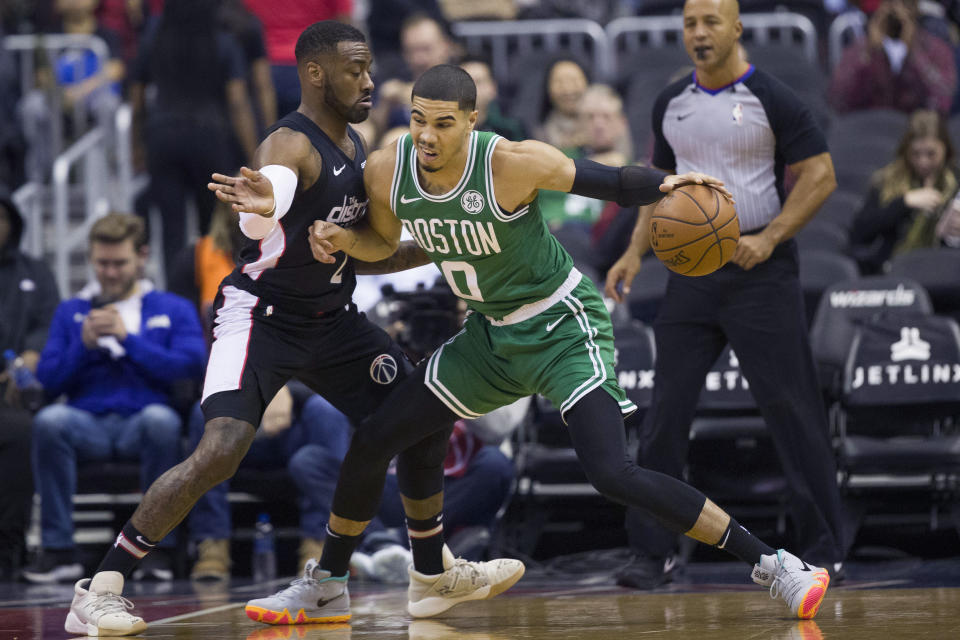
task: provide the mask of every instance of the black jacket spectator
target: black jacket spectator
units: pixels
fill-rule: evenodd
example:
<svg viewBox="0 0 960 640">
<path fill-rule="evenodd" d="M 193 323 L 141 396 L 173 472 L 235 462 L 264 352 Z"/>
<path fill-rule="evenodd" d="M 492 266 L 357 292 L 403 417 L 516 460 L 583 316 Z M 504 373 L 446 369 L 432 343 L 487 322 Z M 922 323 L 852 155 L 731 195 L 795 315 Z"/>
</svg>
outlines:
<svg viewBox="0 0 960 640">
<path fill-rule="evenodd" d="M 47 333 L 59 296 L 53 276 L 45 263 L 22 253 L 18 249 L 24 226 L 20 212 L 4 189 L 0 194 L 0 351 L 12 350 L 26 361 L 28 367 L 35 369 L 37 359 L 46 341 Z M 21 562 L 25 544 L 24 535 L 28 523 L 33 491 L 33 483 L 30 458 L 31 413 L 20 406 L 20 399 L 3 372 L 0 376 L 0 485 L 3 489 L 0 493 L 0 581 L 14 578 Z"/>
</svg>

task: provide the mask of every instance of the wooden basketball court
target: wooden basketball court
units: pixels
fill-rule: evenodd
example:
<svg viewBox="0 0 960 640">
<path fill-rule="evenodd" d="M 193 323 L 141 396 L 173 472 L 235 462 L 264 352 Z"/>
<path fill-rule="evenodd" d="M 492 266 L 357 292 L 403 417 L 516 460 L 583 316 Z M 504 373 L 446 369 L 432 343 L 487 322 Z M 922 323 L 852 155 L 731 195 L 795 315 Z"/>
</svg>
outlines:
<svg viewBox="0 0 960 640">
<path fill-rule="evenodd" d="M 680 581 L 650 593 L 619 588 L 605 575 L 556 576 L 535 568 L 509 592 L 490 601 L 463 604 L 435 619 L 412 621 L 405 611 L 405 588 L 352 583 L 353 618 L 350 624 L 318 626 L 272 627 L 249 621 L 242 612 L 245 600 L 267 594 L 284 585 L 283 580 L 260 586 L 237 580 L 228 585 L 194 585 L 185 581 L 163 584 L 131 584 L 127 594 L 137 605 L 136 611 L 151 623 L 145 638 L 187 640 L 288 640 L 553 640 L 655 638 L 702 640 L 819 640 L 824 638 L 850 640 L 960 638 L 960 560 L 937 560 L 854 564 L 848 568 L 850 576 L 841 586 L 832 587 L 815 622 L 792 620 L 782 600 L 771 600 L 766 590 L 750 583 L 747 569 L 736 562 L 692 564 Z M 72 589 L 69 585 L 36 586 L 0 585 L 0 640 L 51 640 L 68 637 L 62 627 Z"/>
</svg>

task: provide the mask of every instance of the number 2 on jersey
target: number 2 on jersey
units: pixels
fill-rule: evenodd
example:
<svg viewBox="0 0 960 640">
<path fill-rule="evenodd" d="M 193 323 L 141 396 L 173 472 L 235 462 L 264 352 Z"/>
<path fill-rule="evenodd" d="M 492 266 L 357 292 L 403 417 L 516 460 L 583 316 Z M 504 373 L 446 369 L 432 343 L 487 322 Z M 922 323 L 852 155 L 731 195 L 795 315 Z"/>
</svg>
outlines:
<svg viewBox="0 0 960 640">
<path fill-rule="evenodd" d="M 346 254 L 344 254 L 344 261 L 331 277 L 330 282 L 333 284 L 342 284 L 342 274 L 350 257 Z"/>
<path fill-rule="evenodd" d="M 477 273 L 474 267 L 469 263 L 462 261 L 442 261 L 440 265 L 442 273 L 450 286 L 454 294 L 463 299 L 482 302 L 484 299 L 479 288 Z M 462 273 L 467 288 L 467 292 L 463 291 L 454 274 Z"/>
</svg>

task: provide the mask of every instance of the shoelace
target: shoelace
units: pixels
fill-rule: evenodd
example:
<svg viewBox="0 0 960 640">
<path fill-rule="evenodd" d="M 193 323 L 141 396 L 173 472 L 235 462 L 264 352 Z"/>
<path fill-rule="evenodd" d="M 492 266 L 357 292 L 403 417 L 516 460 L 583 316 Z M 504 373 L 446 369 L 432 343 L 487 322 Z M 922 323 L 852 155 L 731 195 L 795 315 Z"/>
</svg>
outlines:
<svg viewBox="0 0 960 640">
<path fill-rule="evenodd" d="M 782 564 L 777 568 L 770 589 L 770 598 L 775 599 L 781 595 L 788 605 L 792 606 L 790 601 L 803 587 L 802 582 L 785 570 Z"/>
<path fill-rule="evenodd" d="M 457 573 L 462 575 L 466 574 L 471 583 L 475 585 L 482 582 L 484 577 L 476 564 L 462 558 L 456 558 L 452 568 L 457 569 Z"/>
<path fill-rule="evenodd" d="M 100 614 L 115 613 L 126 613 L 126 610 L 134 608 L 133 603 L 127 599 L 119 595 L 110 593 L 97 594 L 93 604 L 93 611 Z"/>
<path fill-rule="evenodd" d="M 302 576 L 295 579 L 286 587 L 280 590 L 274 594 L 274 597 L 279 596 L 286 592 L 299 592 L 307 589 L 316 587 L 319 583 L 315 578 L 304 576 Z"/>
</svg>

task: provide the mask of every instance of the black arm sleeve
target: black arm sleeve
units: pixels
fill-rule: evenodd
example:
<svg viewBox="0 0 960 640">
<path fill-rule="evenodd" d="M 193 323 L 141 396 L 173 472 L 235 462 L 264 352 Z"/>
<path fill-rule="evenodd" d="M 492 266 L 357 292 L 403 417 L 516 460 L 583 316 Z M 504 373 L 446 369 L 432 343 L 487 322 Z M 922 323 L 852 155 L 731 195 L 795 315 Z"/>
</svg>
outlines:
<svg viewBox="0 0 960 640">
<path fill-rule="evenodd" d="M 629 207 L 652 204 L 666 195 L 658 189 L 666 174 L 658 170 L 639 166 L 610 167 L 587 159 L 578 159 L 574 161 L 576 169 L 575 179 L 570 193 L 601 200 L 617 202 L 620 206 Z"/>
</svg>

